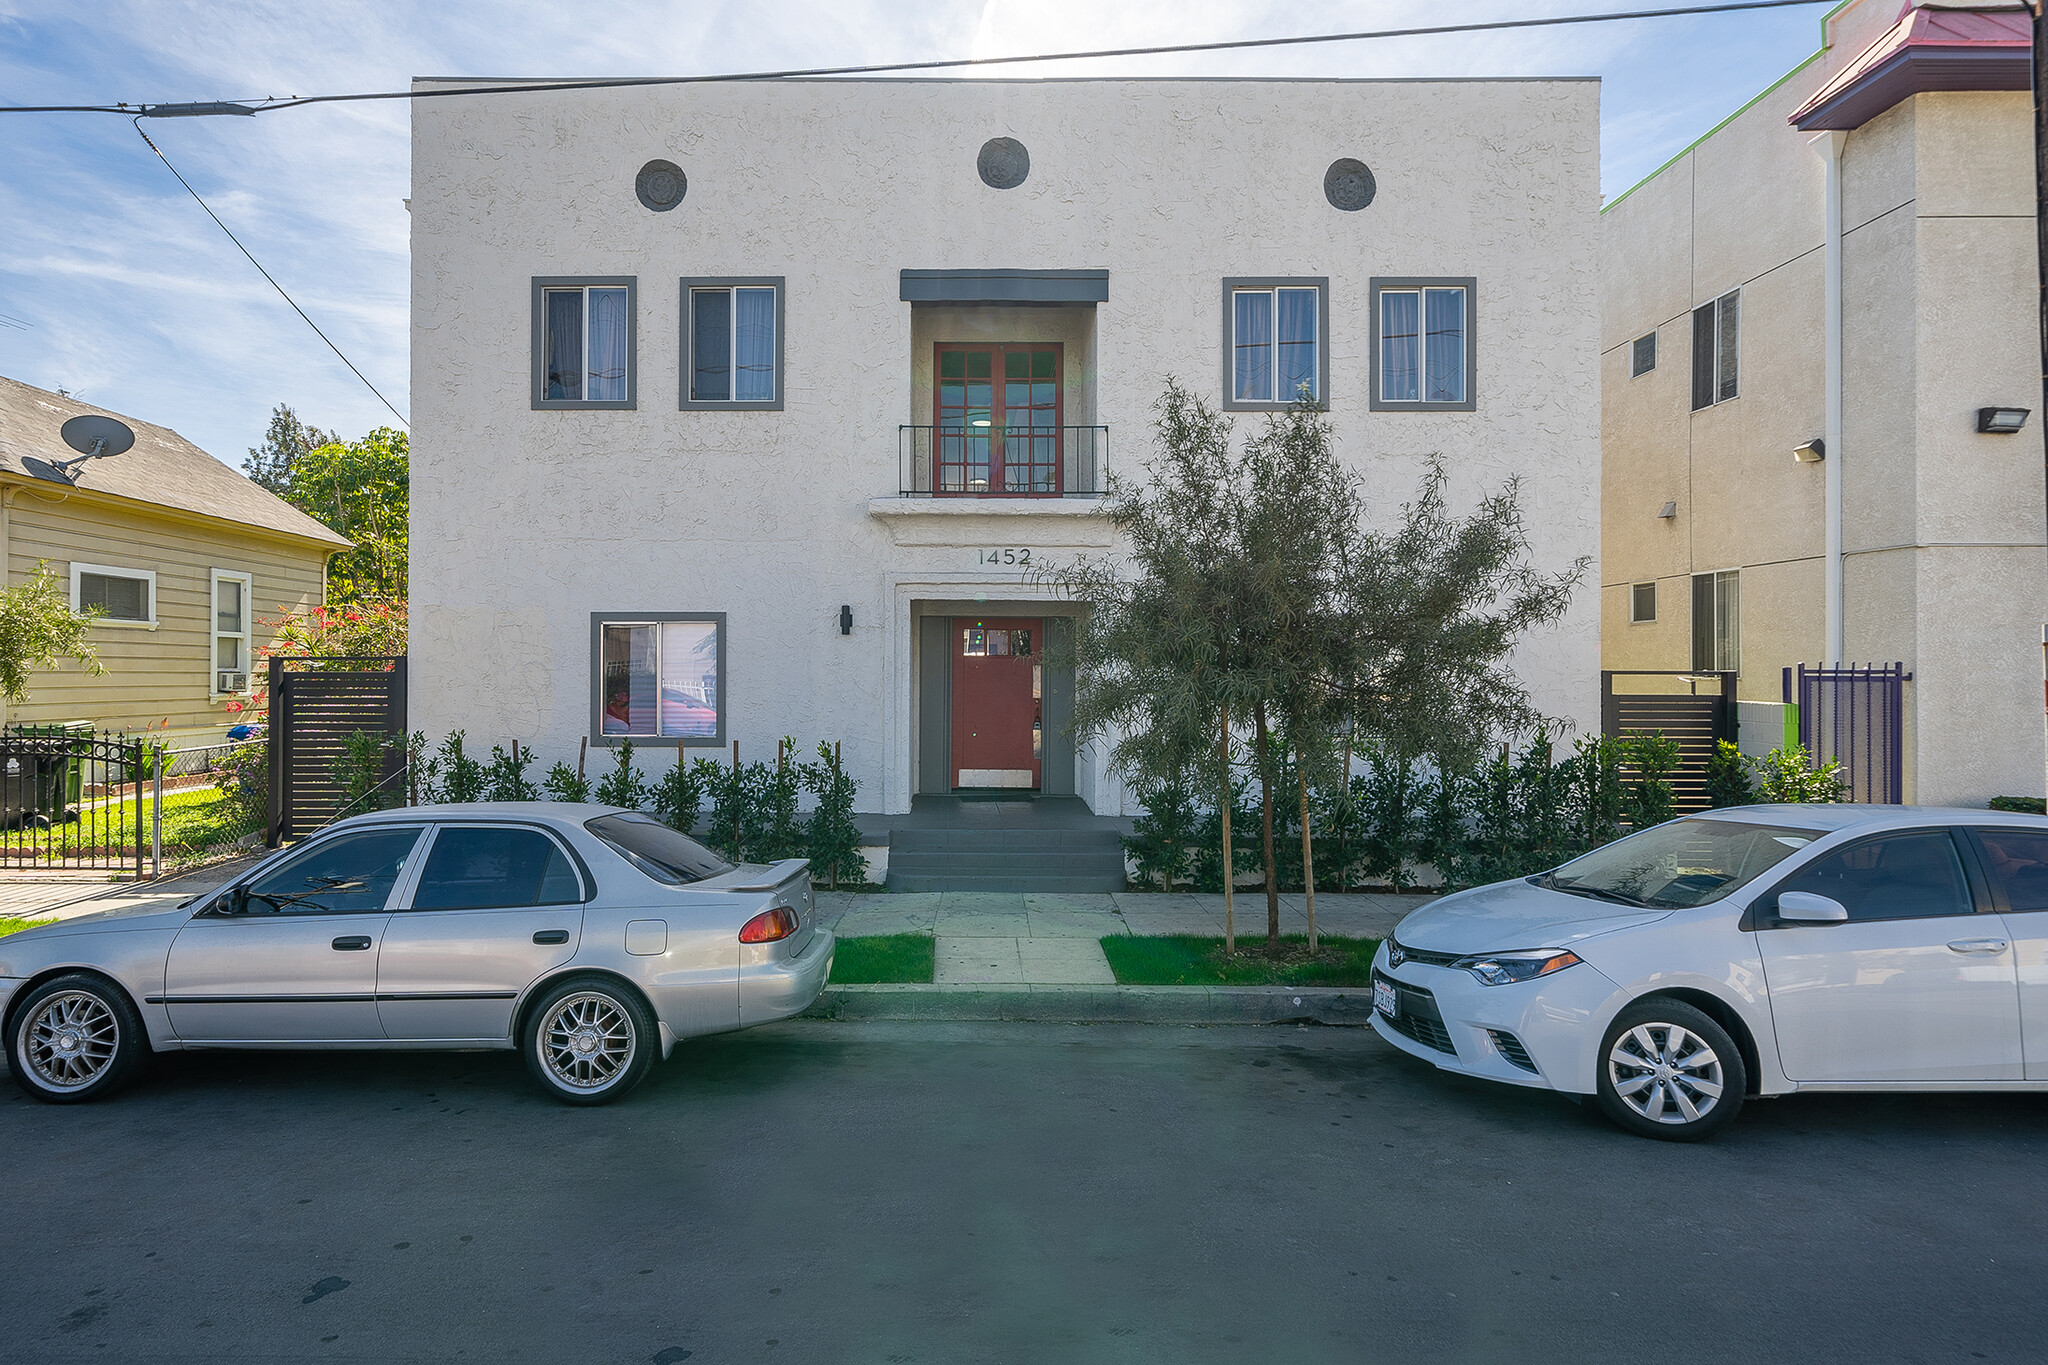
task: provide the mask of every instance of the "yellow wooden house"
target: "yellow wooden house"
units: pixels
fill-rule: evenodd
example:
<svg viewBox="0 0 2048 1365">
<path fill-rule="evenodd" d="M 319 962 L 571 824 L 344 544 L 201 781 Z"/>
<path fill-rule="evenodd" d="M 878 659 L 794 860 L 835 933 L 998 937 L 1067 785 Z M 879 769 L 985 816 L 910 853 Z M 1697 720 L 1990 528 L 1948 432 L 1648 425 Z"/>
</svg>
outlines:
<svg viewBox="0 0 2048 1365">
<path fill-rule="evenodd" d="M 22 583 L 44 562 L 68 589 L 73 607 L 101 609 L 91 635 L 106 673 L 91 677 L 70 661 L 31 678 L 27 703 L 6 709 L 6 721 L 35 724 L 86 721 L 103 730 L 154 731 L 173 745 L 217 742 L 239 720 L 257 678 L 255 660 L 270 638 L 268 622 L 324 602 L 327 559 L 351 543 L 168 429 L 0 377 L 0 557 L 9 585 Z M 114 416 L 134 432 L 133 446 L 121 453 L 82 461 L 60 434 L 67 420 L 83 415 Z"/>
</svg>

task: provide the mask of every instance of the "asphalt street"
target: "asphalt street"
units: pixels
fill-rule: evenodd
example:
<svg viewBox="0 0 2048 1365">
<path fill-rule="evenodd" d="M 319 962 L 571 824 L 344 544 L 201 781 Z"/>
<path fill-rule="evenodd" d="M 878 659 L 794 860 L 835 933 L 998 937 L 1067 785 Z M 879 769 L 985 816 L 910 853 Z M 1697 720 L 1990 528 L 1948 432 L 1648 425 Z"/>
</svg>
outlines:
<svg viewBox="0 0 2048 1365">
<path fill-rule="evenodd" d="M 1446 1078 L 1358 1029 L 795 1023 L 685 1046 L 623 1105 L 577 1111 L 543 1098 L 512 1055 L 171 1055 L 114 1102 L 56 1109 L 0 1086 L 0 1360 L 789 1362 L 1468 1361 L 2019 1361 L 2048 1352 L 2048 1096 L 1820 1097 L 1752 1104 L 1722 1140 L 1691 1147 L 1640 1141 L 1559 1097 Z"/>
</svg>

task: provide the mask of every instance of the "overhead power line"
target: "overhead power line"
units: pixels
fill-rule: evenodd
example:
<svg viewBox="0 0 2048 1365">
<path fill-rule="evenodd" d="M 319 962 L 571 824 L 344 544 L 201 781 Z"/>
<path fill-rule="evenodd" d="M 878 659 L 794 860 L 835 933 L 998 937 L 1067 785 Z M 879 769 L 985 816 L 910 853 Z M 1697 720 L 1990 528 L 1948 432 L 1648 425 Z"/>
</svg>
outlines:
<svg viewBox="0 0 2048 1365">
<path fill-rule="evenodd" d="M 1810 6 L 1835 0 L 1729 0 L 1725 3 L 1323 34 L 1115 48 L 983 58 L 967 58 L 665 77 L 634 77 L 557 81 L 543 80 L 445 88 L 226 101 L 145 104 L 125 103 L 86 105 L 0 106 L 0 112 L 43 113 L 102 112 L 144 117 L 180 117 L 251 114 L 325 103 L 423 99 L 484 95 L 881 74 L 1054 62 L 1251 50 L 1410 37 L 1447 35 Z"/>
<path fill-rule="evenodd" d="M 409 431 L 409 422 L 311 318 L 217 215 L 140 126 L 140 116 L 136 116 L 136 131 L 199 205 L 279 294 L 350 370 Z"/>
</svg>

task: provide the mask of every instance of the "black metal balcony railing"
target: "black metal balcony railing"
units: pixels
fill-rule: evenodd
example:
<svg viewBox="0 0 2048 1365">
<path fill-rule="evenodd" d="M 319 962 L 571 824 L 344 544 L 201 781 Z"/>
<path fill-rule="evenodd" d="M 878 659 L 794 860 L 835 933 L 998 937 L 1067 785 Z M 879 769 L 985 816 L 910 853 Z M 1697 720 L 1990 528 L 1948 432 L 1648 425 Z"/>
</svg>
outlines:
<svg viewBox="0 0 2048 1365">
<path fill-rule="evenodd" d="M 901 496 L 1014 497 L 1097 497 L 1105 493 L 1108 474 L 1108 426 L 994 426 L 975 429 L 907 425 L 899 428 Z"/>
</svg>

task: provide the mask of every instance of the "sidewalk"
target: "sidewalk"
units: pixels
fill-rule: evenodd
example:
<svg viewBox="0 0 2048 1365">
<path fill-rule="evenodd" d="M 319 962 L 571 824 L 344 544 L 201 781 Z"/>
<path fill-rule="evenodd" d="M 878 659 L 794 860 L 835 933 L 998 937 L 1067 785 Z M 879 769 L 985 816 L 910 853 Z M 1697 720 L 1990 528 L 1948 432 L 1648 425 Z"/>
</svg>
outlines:
<svg viewBox="0 0 2048 1365">
<path fill-rule="evenodd" d="M 1267 1023 L 1308 1019 L 1335 1024 L 1363 1024 L 1370 1015 L 1370 992 L 1352 988 L 1119 986 L 1100 947 L 1100 939 L 1120 935 L 1222 935 L 1224 907 L 1221 894 L 1108 893 L 1095 895 L 956 892 L 881 895 L 819 892 L 818 921 L 843 938 L 917 932 L 934 936 L 935 970 L 932 985 L 830 985 L 810 1014 L 833 1019 L 1021 1020 L 1079 1022 Z M 1334 936 L 1384 938 L 1405 914 L 1434 898 L 1417 895 L 1317 895 L 1318 932 Z M 1236 897 L 1236 929 L 1242 941 L 1255 944 L 1266 934 L 1266 907 L 1263 894 Z M 1306 932 L 1305 899 L 1298 893 L 1280 897 L 1282 933 Z"/>
</svg>

